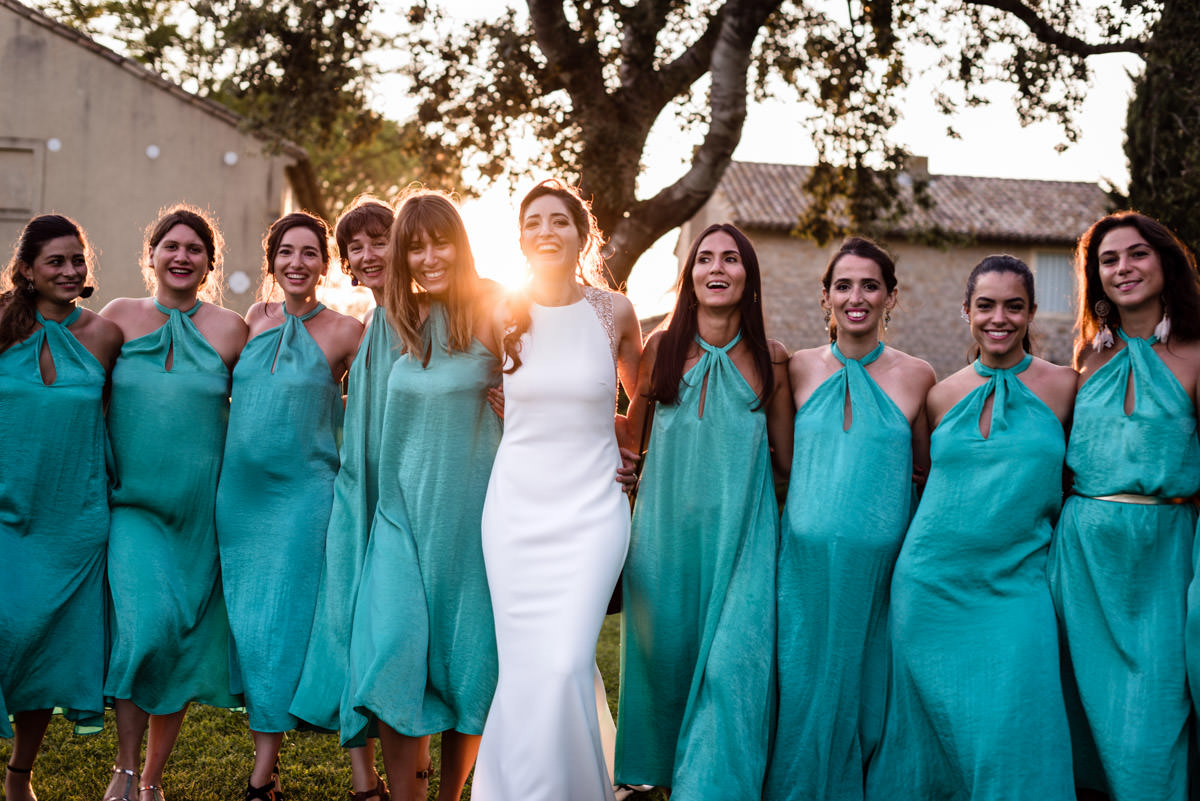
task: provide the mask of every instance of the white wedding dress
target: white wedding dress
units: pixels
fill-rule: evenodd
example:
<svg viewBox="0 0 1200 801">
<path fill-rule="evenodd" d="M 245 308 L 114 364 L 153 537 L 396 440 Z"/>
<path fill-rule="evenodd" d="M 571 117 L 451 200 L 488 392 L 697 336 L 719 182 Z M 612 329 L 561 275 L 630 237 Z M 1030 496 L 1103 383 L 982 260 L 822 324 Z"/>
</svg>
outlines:
<svg viewBox="0 0 1200 801">
<path fill-rule="evenodd" d="M 504 377 L 505 407 L 504 431 L 489 482 L 482 523 L 483 548 L 495 621 L 499 663 L 498 684 L 482 736 L 472 791 L 474 801 L 611 801 L 613 793 L 599 728 L 595 683 L 595 647 L 608 602 L 628 548 L 630 520 L 628 502 L 614 476 L 620 457 L 613 426 L 616 391 L 615 344 L 611 298 L 602 291 L 585 287 L 585 299 L 563 307 L 532 306 L 530 331 L 521 339 L 521 367 Z"/>
</svg>

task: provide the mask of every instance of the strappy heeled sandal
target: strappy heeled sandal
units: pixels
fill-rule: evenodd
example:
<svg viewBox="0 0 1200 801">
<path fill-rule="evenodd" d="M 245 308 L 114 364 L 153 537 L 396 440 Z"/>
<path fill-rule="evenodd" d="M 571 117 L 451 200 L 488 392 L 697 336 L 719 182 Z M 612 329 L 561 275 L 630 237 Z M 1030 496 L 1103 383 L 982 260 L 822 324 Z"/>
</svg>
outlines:
<svg viewBox="0 0 1200 801">
<path fill-rule="evenodd" d="M 282 801 L 282 794 L 277 788 L 277 781 L 273 778 L 270 782 L 260 787 L 256 787 L 248 783 L 244 798 L 244 801 Z"/>
<path fill-rule="evenodd" d="M 137 789 L 139 785 L 139 778 L 137 773 L 130 769 L 122 769 L 114 766 L 112 770 L 113 775 L 108 788 L 105 793 L 103 801 L 139 801 L 137 794 Z M 120 790 L 122 778 L 124 783 L 124 788 Z"/>
<path fill-rule="evenodd" d="M 145 785 L 143 786 L 139 786 L 139 801 L 140 801 L 140 797 L 143 792 L 152 792 L 152 801 L 165 801 L 165 797 L 162 789 L 160 785 Z"/>
<path fill-rule="evenodd" d="M 382 778 L 377 776 L 377 783 L 374 788 L 363 791 L 355 792 L 352 790 L 348 792 L 350 801 L 368 801 L 368 799 L 376 798 L 380 801 L 390 801 L 390 796 L 388 788 Z"/>
</svg>

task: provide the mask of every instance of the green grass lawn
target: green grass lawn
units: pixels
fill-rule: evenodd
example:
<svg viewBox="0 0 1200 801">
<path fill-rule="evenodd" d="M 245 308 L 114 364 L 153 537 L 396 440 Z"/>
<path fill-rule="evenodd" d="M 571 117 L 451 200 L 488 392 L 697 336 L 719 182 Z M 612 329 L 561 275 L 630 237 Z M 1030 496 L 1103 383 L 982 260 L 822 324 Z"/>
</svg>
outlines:
<svg viewBox="0 0 1200 801">
<path fill-rule="evenodd" d="M 167 801 L 236 801 L 243 796 L 252 763 L 252 747 L 244 714 L 198 706 L 188 713 L 177 745 L 166 770 L 163 785 Z M 108 782 L 116 748 L 115 722 L 111 710 L 106 717 L 106 728 L 101 734 L 85 737 L 74 736 L 69 722 L 57 717 L 52 721 L 35 769 L 34 786 L 41 801 L 99 801 Z M 350 786 L 350 767 L 333 735 L 293 732 L 286 736 L 281 755 L 283 788 L 289 801 L 343 801 Z M 611 616 L 606 620 L 597 649 L 597 660 L 606 683 L 610 707 L 616 715 L 619 667 L 619 617 Z M 665 798 L 656 793 L 639 796 L 639 801 Z M 432 746 L 435 768 L 439 757 L 436 736 Z M 436 780 L 430 788 L 429 799 L 436 798 Z"/>
</svg>

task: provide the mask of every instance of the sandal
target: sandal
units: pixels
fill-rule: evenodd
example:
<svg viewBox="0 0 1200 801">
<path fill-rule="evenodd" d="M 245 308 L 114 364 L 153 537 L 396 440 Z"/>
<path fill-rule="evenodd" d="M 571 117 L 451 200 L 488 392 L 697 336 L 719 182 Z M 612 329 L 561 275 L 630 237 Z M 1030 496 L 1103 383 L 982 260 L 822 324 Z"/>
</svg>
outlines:
<svg viewBox="0 0 1200 801">
<path fill-rule="evenodd" d="M 161 786 L 157 785 L 146 785 L 142 786 L 139 786 L 139 801 L 140 799 L 141 793 L 148 792 L 152 793 L 151 801 L 165 801 L 165 797 Z"/>
<path fill-rule="evenodd" d="M 375 787 L 364 791 L 356 792 L 352 790 L 348 793 L 350 801 L 366 801 L 372 798 L 376 798 L 380 801 L 390 801 L 390 796 L 388 788 L 381 777 L 377 777 L 377 783 Z"/>
<path fill-rule="evenodd" d="M 432 775 L 433 769 L 432 757 L 429 764 L 425 770 L 420 770 L 416 772 L 416 779 L 428 781 Z"/>
<path fill-rule="evenodd" d="M 273 779 L 269 783 L 259 787 L 256 787 L 248 783 L 247 788 L 245 792 L 244 801 L 282 801 L 282 793 L 278 790 L 276 781 Z"/>
<path fill-rule="evenodd" d="M 33 790 L 31 783 L 31 779 L 32 767 L 26 768 L 20 768 L 8 763 L 6 767 L 7 772 L 12 774 L 16 777 L 23 778 L 28 788 L 28 793 L 30 798 L 36 800 L 36 795 Z"/>
<path fill-rule="evenodd" d="M 138 801 L 137 790 L 139 784 L 138 775 L 133 769 L 122 769 L 114 766 L 112 770 L 113 775 L 108 787 L 105 792 L 104 801 Z M 120 789 L 123 781 L 124 788 Z"/>
</svg>

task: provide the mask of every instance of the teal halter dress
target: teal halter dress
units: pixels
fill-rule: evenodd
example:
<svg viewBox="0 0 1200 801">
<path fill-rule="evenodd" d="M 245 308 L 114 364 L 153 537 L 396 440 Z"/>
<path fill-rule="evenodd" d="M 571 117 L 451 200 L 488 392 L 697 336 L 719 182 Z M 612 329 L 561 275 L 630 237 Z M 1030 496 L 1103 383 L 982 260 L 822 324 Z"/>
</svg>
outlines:
<svg viewBox="0 0 1200 801">
<path fill-rule="evenodd" d="M 912 432 L 907 418 L 865 369 L 885 350 L 882 342 L 859 361 L 845 357 L 834 342 L 830 352 L 845 366 L 826 379 L 796 413 L 793 464 L 783 517 L 778 569 L 778 650 L 779 711 L 764 798 L 768 799 L 862 801 L 864 792 L 865 765 L 881 735 L 889 659 L 887 612 L 892 571 L 912 513 Z"/>
<path fill-rule="evenodd" d="M 339 384 L 332 379 L 329 363 L 303 323 L 325 309 L 321 304 L 300 318 L 286 312 L 283 324 L 258 334 L 248 342 L 235 368 L 225 458 L 218 487 L 216 517 L 224 589 L 235 649 L 230 679 L 233 692 L 244 692 L 251 730 L 279 733 L 295 727 L 298 721 L 288 711 L 298 683 L 313 622 L 335 477 L 339 466 L 338 449 L 343 410 Z"/>
<path fill-rule="evenodd" d="M 112 651 L 104 690 L 107 698 L 127 699 L 151 714 L 171 714 L 194 701 L 227 708 L 240 703 L 229 691 L 229 624 L 221 588 L 214 510 L 227 426 L 230 370 L 190 319 L 202 305 L 199 301 L 186 312 L 154 304 L 169 319 L 157 330 L 125 343 L 115 365 L 107 419 L 114 460 L 115 480 L 108 551 L 108 574 L 111 602 Z"/>
<path fill-rule="evenodd" d="M 672 799 L 760 799 L 774 712 L 775 591 L 778 521 L 764 410 L 755 409 L 756 395 L 727 354 L 740 339 L 740 334 L 721 349 L 696 338 L 704 353 L 682 379 L 677 403 L 657 405 L 633 521 L 631 541 L 624 574 L 620 693 L 616 750 L 616 782 L 672 787 Z"/>
<path fill-rule="evenodd" d="M 481 516 L 489 478 L 501 433 L 501 423 L 487 403 L 487 389 L 500 383 L 499 360 L 476 339 L 467 352 L 450 351 L 445 307 L 433 302 L 423 331 L 430 354 L 425 366 L 420 356 L 407 351 L 395 362 L 389 378 L 380 459 L 380 494 L 355 607 L 350 653 L 350 677 L 343 716 L 343 738 L 356 733 L 373 715 L 401 734 L 415 737 L 450 730 L 476 735 L 482 732 L 497 681 L 497 654 L 492 610 L 482 552 Z"/>
<path fill-rule="evenodd" d="M 1051 552 L 1049 572 L 1066 653 L 1068 694 L 1077 689 L 1080 706 L 1072 715 L 1079 785 L 1108 792 L 1115 801 L 1170 801 L 1187 798 L 1190 714 L 1185 655 L 1185 602 L 1193 568 L 1191 553 L 1197 514 L 1190 504 L 1143 504 L 1096 499 L 1101 496 L 1127 493 L 1165 499 L 1191 496 L 1200 490 L 1200 456 L 1195 408 L 1183 387 L 1153 350 L 1154 338 L 1143 340 L 1118 331 L 1126 345 L 1084 382 L 1077 395 L 1067 462 L 1074 474 L 1073 494 L 1066 501 Z M 1133 410 L 1125 412 L 1126 391 L 1133 382 Z"/>
<path fill-rule="evenodd" d="M 312 726 L 332 731 L 339 730 L 339 708 L 347 680 L 347 668 L 353 607 L 379 492 L 379 463 L 389 373 L 400 348 L 383 309 L 377 307 L 350 370 L 340 467 L 334 484 L 332 509 L 329 518 L 324 559 L 313 627 L 296 695 L 291 704 L 291 713 Z"/>
<path fill-rule="evenodd" d="M 894 569 L 891 614 L 893 672 L 885 732 L 876 758 L 868 766 L 867 798 L 885 799 L 1073 801 L 1070 740 L 1059 674 L 1057 629 L 1045 571 L 1047 550 L 1062 494 L 1064 431 L 1054 413 L 1017 377 L 1033 360 L 1029 355 L 1010 369 L 991 369 L 976 360 L 974 370 L 988 379 L 948 411 L 931 436 L 931 473 Z M 989 435 L 983 437 L 979 423 L 989 396 L 993 402 Z"/>
<path fill-rule="evenodd" d="M 9 714 L 60 707 L 81 733 L 97 732 L 103 725 L 103 681 L 106 651 L 104 573 L 109 523 L 105 427 L 101 409 L 106 370 L 69 330 L 82 313 L 77 307 L 60 323 L 36 315 L 41 327 L 0 354 L 0 420 L 5 421 L 0 443 L 0 631 L 0 736 L 13 737 Z M 38 360 L 44 348 L 50 353 L 56 373 L 53 383 L 45 383 Z"/>
</svg>

